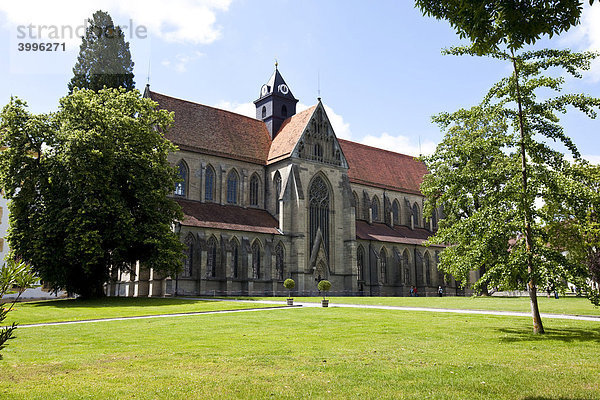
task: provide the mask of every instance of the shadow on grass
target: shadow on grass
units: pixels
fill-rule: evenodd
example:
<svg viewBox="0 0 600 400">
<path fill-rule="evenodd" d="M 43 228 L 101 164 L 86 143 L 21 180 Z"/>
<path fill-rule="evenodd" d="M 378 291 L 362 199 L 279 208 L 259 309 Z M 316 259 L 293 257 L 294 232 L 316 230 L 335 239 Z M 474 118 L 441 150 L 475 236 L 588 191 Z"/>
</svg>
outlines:
<svg viewBox="0 0 600 400">
<path fill-rule="evenodd" d="M 600 343 L 600 328 L 590 329 L 565 328 L 561 329 L 545 329 L 546 334 L 533 334 L 530 328 L 505 328 L 497 330 L 505 335 L 500 340 L 508 343 L 528 341 L 560 341 L 568 343 L 583 342 L 593 342 Z M 538 399 L 537 397 L 531 397 L 530 399 Z M 543 397 L 538 398 L 543 400 Z"/>
<path fill-rule="evenodd" d="M 160 298 L 134 298 L 112 297 L 95 299 L 67 299 L 51 300 L 26 303 L 28 307 L 42 307 L 63 308 L 94 307 L 92 308 L 113 307 L 155 307 L 202 303 L 209 301 L 201 300 L 195 300 Z"/>
</svg>

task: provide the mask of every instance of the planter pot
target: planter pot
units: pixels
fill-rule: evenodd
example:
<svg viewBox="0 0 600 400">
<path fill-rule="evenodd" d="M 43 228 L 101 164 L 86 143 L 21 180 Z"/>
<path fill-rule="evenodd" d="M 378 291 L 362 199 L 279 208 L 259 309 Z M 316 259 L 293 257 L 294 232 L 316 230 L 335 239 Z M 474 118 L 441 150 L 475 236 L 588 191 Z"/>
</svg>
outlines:
<svg viewBox="0 0 600 400">
<path fill-rule="evenodd" d="M 321 299 L 322 307 L 328 307 L 329 301 L 328 299 L 323 299 L 322 301 Z"/>
<path fill-rule="evenodd" d="M 289 306 L 293 306 L 293 298 L 288 298 L 287 301 L 287 305 Z"/>
</svg>

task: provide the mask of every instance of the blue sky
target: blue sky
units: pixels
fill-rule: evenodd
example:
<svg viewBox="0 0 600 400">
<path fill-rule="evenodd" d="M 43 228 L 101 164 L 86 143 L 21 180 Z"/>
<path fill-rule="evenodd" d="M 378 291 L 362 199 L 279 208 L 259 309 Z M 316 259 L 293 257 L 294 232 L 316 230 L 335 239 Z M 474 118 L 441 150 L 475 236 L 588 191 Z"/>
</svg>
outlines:
<svg viewBox="0 0 600 400">
<path fill-rule="evenodd" d="M 253 115 L 253 101 L 258 97 L 260 86 L 267 81 L 273 70 L 275 57 L 279 62 L 279 69 L 302 107 L 315 104 L 319 89 L 338 136 L 403 153 L 413 154 L 424 153 L 431 153 L 441 138 L 440 130 L 429 121 L 431 116 L 442 111 L 452 111 L 478 103 L 491 85 L 509 72 L 507 66 L 488 59 L 442 56 L 440 49 L 461 43 L 446 22 L 423 17 L 410 1 L 296 0 L 130 0 L 59 1 L 24 0 L 0 3 L 0 60 L 0 104 L 5 104 L 13 94 L 27 100 L 33 112 L 55 111 L 59 97 L 65 95 L 81 39 L 51 40 L 66 43 L 66 51 L 25 54 L 17 50 L 17 43 L 28 40 L 17 39 L 18 25 L 78 27 L 98 9 L 108 11 L 119 25 L 147 28 L 147 37 L 130 37 L 136 84 L 142 91 L 150 71 L 151 89 L 164 94 Z M 596 5 L 586 10 L 582 25 L 567 34 L 539 45 L 578 50 L 600 49 L 600 6 Z M 568 132 L 585 155 L 595 162 L 600 162 L 599 121 L 589 120 L 574 112 L 563 119 Z M 596 63 L 594 69 L 580 81 L 568 80 L 566 90 L 600 96 L 600 63 Z"/>
</svg>

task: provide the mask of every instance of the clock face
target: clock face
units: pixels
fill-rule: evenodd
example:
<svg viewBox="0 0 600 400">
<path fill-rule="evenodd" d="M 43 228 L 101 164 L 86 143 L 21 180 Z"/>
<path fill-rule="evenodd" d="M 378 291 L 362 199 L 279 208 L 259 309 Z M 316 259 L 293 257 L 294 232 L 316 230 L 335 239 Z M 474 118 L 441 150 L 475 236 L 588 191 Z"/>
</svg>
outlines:
<svg viewBox="0 0 600 400">
<path fill-rule="evenodd" d="M 261 96 L 262 96 L 266 95 L 268 91 L 268 87 L 267 85 L 263 85 L 261 89 Z"/>
<path fill-rule="evenodd" d="M 285 95 L 286 94 L 289 92 L 289 89 L 286 84 L 280 84 L 278 88 L 281 93 Z"/>
</svg>

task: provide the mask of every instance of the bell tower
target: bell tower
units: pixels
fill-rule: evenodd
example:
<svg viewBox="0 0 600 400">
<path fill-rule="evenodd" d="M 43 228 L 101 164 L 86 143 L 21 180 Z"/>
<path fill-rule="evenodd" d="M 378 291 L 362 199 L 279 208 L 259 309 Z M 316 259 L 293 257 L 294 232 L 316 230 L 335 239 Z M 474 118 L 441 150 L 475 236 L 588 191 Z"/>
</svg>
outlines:
<svg viewBox="0 0 600 400">
<path fill-rule="evenodd" d="M 256 107 L 256 118 L 265 122 L 272 139 L 276 136 L 283 122 L 296 113 L 296 104 L 298 101 L 293 95 L 280 73 L 278 69 L 278 64 L 276 61 L 275 66 L 275 70 L 266 84 L 262 85 L 259 97 L 254 103 Z"/>
</svg>

